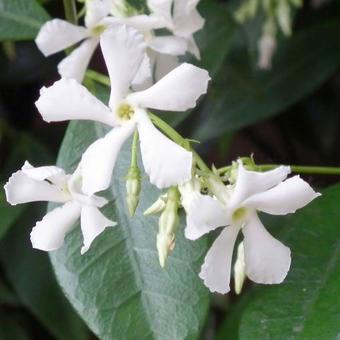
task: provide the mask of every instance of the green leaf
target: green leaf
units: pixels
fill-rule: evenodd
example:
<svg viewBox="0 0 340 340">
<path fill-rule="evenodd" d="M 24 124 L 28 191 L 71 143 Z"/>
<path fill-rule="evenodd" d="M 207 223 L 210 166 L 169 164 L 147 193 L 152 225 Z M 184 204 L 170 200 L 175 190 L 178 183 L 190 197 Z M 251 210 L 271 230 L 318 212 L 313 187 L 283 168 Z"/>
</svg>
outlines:
<svg viewBox="0 0 340 340">
<path fill-rule="evenodd" d="M 101 339 L 194 339 L 198 337 L 208 309 L 208 294 L 196 273 L 206 249 L 205 239 L 198 242 L 189 242 L 184 239 L 182 220 L 177 236 L 175 249 L 169 258 L 165 270 L 159 266 L 156 245 L 156 236 L 159 220 L 155 217 L 144 217 L 142 213 L 161 193 L 148 183 L 146 175 L 142 175 L 143 180 L 140 204 L 135 217 L 129 218 L 125 201 L 125 178 L 130 162 L 130 143 L 126 143 L 120 153 L 115 169 L 112 186 L 108 193 L 111 202 L 102 210 L 111 219 L 118 222 L 117 226 L 108 229 L 96 239 L 88 252 L 81 257 L 80 252 L 82 240 L 79 226 L 67 237 L 65 244 L 59 251 L 51 253 L 51 260 L 58 279 L 67 297 L 92 330 Z M 91 142 L 105 134 L 104 126 L 87 122 L 72 122 L 68 130 L 60 152 L 58 164 L 69 172 L 75 169 L 82 153 Z"/>
<path fill-rule="evenodd" d="M 1 327 L 0 328 L 0 339 L 3 340 L 28 340 L 30 339 L 28 335 L 26 333 L 19 321 L 13 319 L 13 317 L 9 316 L 4 313 L 0 311 L 0 319 L 1 319 L 0 323 Z"/>
<path fill-rule="evenodd" d="M 48 257 L 45 253 L 32 249 L 29 239 L 30 230 L 35 221 L 39 219 L 42 212 L 34 203 L 18 221 L 1 242 L 0 251 L 0 261 L 4 269 L 6 275 L 21 302 L 25 305 L 56 339 L 65 340 L 84 340 L 88 338 L 88 330 L 67 301 L 63 295 L 57 283 L 50 264 Z"/>
<path fill-rule="evenodd" d="M 17 206 L 11 206 L 7 203 L 5 193 L 2 191 L 0 191 L 0 214 L 1 218 L 0 225 L 0 240 L 5 235 L 9 228 L 13 225 L 15 221 L 24 210 L 24 206 L 19 205 Z M 3 188 L 3 185 L 1 185 L 1 188 Z"/>
<path fill-rule="evenodd" d="M 198 139 L 202 141 L 216 137 L 226 132 L 234 131 L 279 113 L 313 91 L 329 77 L 334 73 L 340 63 L 340 20 L 330 20 L 295 33 L 292 37 L 281 42 L 274 58 L 273 70 L 269 71 L 261 71 L 253 69 L 247 53 L 247 49 L 244 37 L 242 42 L 241 33 L 235 36 L 234 46 L 218 76 L 213 81 L 193 131 L 192 138 Z"/>
<path fill-rule="evenodd" d="M 339 228 L 340 212 L 339 208 L 340 194 L 340 184 L 324 191 L 323 195 L 301 211 L 286 219 L 280 227 L 280 235 L 277 237 L 290 247 L 292 252 L 292 265 L 286 280 L 281 285 L 257 285 L 242 297 L 239 304 L 227 319 L 218 339 L 225 339 L 226 334 L 238 334 L 238 339 L 275 339 L 280 340 L 290 339 L 294 340 L 303 339 L 336 339 L 339 335 L 340 295 L 340 236 Z"/>
<path fill-rule="evenodd" d="M 34 0 L 0 0 L 0 40 L 27 40 L 34 39 L 42 24 L 49 19 L 49 17 L 45 10 Z"/>
</svg>

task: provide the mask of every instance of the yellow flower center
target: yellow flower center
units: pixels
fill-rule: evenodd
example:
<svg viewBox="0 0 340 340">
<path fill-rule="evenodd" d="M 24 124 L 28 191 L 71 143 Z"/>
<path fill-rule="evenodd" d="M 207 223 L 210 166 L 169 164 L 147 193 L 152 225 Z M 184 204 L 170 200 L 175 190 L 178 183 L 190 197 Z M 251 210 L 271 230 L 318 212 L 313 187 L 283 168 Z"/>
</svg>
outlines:
<svg viewBox="0 0 340 340">
<path fill-rule="evenodd" d="M 134 113 L 134 109 L 129 104 L 125 103 L 124 103 L 120 105 L 117 110 L 117 114 L 119 118 L 125 120 L 129 120 L 133 117 Z"/>
<path fill-rule="evenodd" d="M 94 27 L 93 27 L 91 31 L 92 35 L 96 37 L 98 37 L 106 30 L 107 26 L 103 25 L 98 25 Z"/>
<path fill-rule="evenodd" d="M 232 217 L 233 222 L 240 222 L 245 219 L 245 218 L 247 214 L 247 209 L 242 207 L 238 209 L 233 212 Z"/>
</svg>

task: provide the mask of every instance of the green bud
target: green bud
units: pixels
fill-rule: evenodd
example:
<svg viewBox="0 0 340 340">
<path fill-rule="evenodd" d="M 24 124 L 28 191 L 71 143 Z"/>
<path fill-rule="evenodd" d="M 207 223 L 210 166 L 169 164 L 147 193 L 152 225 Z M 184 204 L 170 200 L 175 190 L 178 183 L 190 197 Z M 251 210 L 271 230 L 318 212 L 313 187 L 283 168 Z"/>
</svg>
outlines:
<svg viewBox="0 0 340 340">
<path fill-rule="evenodd" d="M 243 242 L 241 242 L 238 247 L 237 254 L 237 258 L 234 265 L 234 276 L 235 290 L 236 294 L 240 294 L 246 277 L 245 268 L 244 251 L 244 247 Z"/>
<path fill-rule="evenodd" d="M 139 202 L 139 196 L 141 188 L 141 179 L 140 172 L 139 168 L 135 166 L 131 166 L 126 177 L 126 192 L 127 194 L 126 199 L 129 212 L 132 217 L 134 215 Z"/>
<path fill-rule="evenodd" d="M 159 256 L 159 260 L 161 267 L 164 267 L 167 258 L 170 252 L 174 249 L 175 243 L 175 233 L 179 223 L 178 210 L 180 202 L 179 201 L 179 193 L 176 187 L 173 187 L 168 190 L 167 201 L 164 209 L 160 217 L 159 222 L 159 231 L 157 235 L 157 248 Z"/>
<path fill-rule="evenodd" d="M 165 208 L 166 205 L 167 195 L 162 195 L 146 210 L 144 211 L 144 215 L 146 216 L 151 215 L 155 215 L 162 212 Z"/>
</svg>

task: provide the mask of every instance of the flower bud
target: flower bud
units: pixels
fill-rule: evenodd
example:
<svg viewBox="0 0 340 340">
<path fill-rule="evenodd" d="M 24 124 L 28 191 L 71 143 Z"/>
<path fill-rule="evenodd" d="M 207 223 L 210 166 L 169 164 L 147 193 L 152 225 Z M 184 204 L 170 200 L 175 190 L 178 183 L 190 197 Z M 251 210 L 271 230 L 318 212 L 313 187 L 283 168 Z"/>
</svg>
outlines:
<svg viewBox="0 0 340 340">
<path fill-rule="evenodd" d="M 175 243 L 175 236 L 176 230 L 178 226 L 179 220 L 178 214 L 179 200 L 179 193 L 176 187 L 173 187 L 168 190 L 167 200 L 165 208 L 162 213 L 159 220 L 159 231 L 157 235 L 157 248 L 159 256 L 159 260 L 161 267 L 164 267 L 167 258 L 170 252 L 174 249 Z"/>
<path fill-rule="evenodd" d="M 144 215 L 146 216 L 151 215 L 155 215 L 162 212 L 165 208 L 166 205 L 167 195 L 161 195 L 149 208 L 144 211 Z"/>
<path fill-rule="evenodd" d="M 128 173 L 126 177 L 126 190 L 127 194 L 126 199 L 129 212 L 132 217 L 134 215 L 139 202 L 139 196 L 141 188 L 141 180 L 140 171 L 137 166 L 132 166 L 131 168 L 130 166 Z"/>
<path fill-rule="evenodd" d="M 240 294 L 246 277 L 245 268 L 244 251 L 244 247 L 243 242 L 241 242 L 238 247 L 237 253 L 237 257 L 236 261 L 234 265 L 234 274 L 235 290 L 236 294 Z"/>
</svg>

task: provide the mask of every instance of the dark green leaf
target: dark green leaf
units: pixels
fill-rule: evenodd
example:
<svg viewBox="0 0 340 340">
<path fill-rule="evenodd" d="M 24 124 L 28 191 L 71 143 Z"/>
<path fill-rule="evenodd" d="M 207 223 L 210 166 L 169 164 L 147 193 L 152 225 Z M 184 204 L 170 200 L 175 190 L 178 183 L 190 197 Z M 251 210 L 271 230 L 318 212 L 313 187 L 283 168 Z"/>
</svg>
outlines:
<svg viewBox="0 0 340 340">
<path fill-rule="evenodd" d="M 25 40 L 34 39 L 42 24 L 50 18 L 42 7 L 34 0 L 0 0 L 0 40 Z"/>
<path fill-rule="evenodd" d="M 124 180 L 130 161 L 130 147 L 129 142 L 120 153 L 109 195 L 111 201 L 104 209 L 104 213 L 113 220 L 118 222 L 117 226 L 106 230 L 94 243 L 85 255 L 80 255 L 82 240 L 79 226 L 66 239 L 66 244 L 58 251 L 51 254 L 52 263 L 58 279 L 68 298 L 92 330 L 102 339 L 194 339 L 198 337 L 208 308 L 208 294 L 197 275 L 197 270 L 206 249 L 206 241 L 189 242 L 184 239 L 182 222 L 177 235 L 175 250 L 169 258 L 165 270 L 159 266 L 156 247 L 157 217 L 144 217 L 142 213 L 161 193 L 148 183 L 145 174 L 143 178 L 141 201 L 135 217 L 129 218 L 125 201 L 125 184 Z M 93 140 L 103 136 L 105 132 L 102 126 L 87 122 L 83 123 L 71 123 L 61 149 L 58 164 L 69 171 L 74 170 L 83 151 Z"/>
<path fill-rule="evenodd" d="M 223 133 L 236 130 L 279 113 L 314 90 L 331 75 L 334 73 L 340 62 L 340 20 L 330 20 L 316 26 L 296 32 L 292 37 L 281 42 L 274 59 L 273 69 L 269 71 L 258 71 L 254 70 L 249 59 L 245 39 L 243 45 L 241 33 L 235 36 L 234 46 L 218 76 L 214 79 L 204 103 L 192 137 L 202 141 L 219 136 Z"/>
<path fill-rule="evenodd" d="M 340 305 L 340 231 L 339 227 L 340 213 L 339 207 L 340 193 L 340 184 L 324 191 L 323 196 L 295 215 L 286 219 L 280 229 L 281 236 L 278 237 L 292 249 L 292 268 L 283 284 L 271 286 L 253 286 L 249 293 L 242 297 L 239 305 L 227 320 L 225 326 L 221 332 L 219 339 L 224 339 L 229 334 L 234 334 L 237 339 L 276 339 L 280 340 L 290 339 L 294 340 L 303 339 L 336 339 L 339 335 Z"/>
<path fill-rule="evenodd" d="M 20 205 L 16 206 L 11 206 L 7 203 L 4 191 L 0 191 L 0 214 L 1 218 L 0 225 L 0 239 L 5 235 L 8 230 L 13 224 L 19 216 L 23 211 L 25 207 Z M 1 185 L 2 189 L 3 185 Z"/>
<path fill-rule="evenodd" d="M 0 339 L 3 340 L 28 340 L 30 339 L 18 321 L 7 315 L 4 315 L 4 313 L 0 312 Z"/>
<path fill-rule="evenodd" d="M 88 336 L 88 332 L 84 325 L 69 304 L 63 295 L 56 281 L 47 254 L 32 249 L 29 239 L 30 228 L 42 213 L 42 209 L 36 209 L 36 205 L 32 205 L 27 211 L 18 221 L 15 227 L 10 230 L 5 238 L 1 241 L 0 254 L 0 260 L 6 275 L 14 288 L 18 296 L 22 302 L 37 318 L 56 339 L 65 340 L 86 340 Z"/>
</svg>

